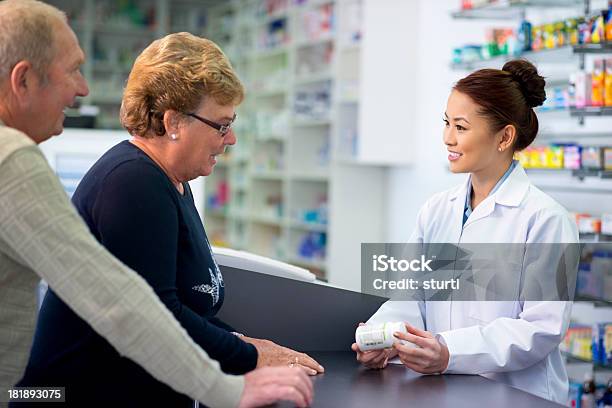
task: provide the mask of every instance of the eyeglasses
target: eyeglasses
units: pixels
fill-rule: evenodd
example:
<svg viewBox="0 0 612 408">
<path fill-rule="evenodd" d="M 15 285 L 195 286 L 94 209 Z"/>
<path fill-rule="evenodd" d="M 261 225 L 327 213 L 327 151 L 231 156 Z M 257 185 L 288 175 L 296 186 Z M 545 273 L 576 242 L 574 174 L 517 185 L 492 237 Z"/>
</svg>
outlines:
<svg viewBox="0 0 612 408">
<path fill-rule="evenodd" d="M 236 112 L 229 123 L 224 125 L 211 121 L 200 116 L 194 113 L 186 113 L 186 115 L 194 118 L 202 122 L 218 131 L 219 135 L 223 137 L 231 130 L 231 127 L 236 118 Z"/>
</svg>

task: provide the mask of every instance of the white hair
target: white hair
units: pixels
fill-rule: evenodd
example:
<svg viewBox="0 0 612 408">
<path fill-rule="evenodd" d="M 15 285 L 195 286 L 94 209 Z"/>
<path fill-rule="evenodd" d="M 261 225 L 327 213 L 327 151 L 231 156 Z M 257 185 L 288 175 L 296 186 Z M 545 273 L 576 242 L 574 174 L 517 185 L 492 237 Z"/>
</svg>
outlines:
<svg viewBox="0 0 612 408">
<path fill-rule="evenodd" d="M 16 64 L 25 60 L 30 62 L 35 71 L 45 83 L 47 79 L 47 69 L 54 59 L 57 52 L 53 33 L 55 24 L 67 21 L 65 13 L 52 6 L 36 0 L 5 0 L 0 2 L 0 83 L 4 82 L 9 76 Z"/>
</svg>

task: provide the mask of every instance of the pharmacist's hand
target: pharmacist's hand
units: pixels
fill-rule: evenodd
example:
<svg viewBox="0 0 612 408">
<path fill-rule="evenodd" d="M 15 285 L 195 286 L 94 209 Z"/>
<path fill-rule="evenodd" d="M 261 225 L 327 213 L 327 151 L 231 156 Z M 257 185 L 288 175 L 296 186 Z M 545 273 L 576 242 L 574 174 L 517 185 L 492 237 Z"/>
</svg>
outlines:
<svg viewBox="0 0 612 408">
<path fill-rule="evenodd" d="M 269 340 L 252 338 L 243 336 L 242 339 L 247 342 L 252 344 L 257 348 L 258 354 L 257 368 L 269 366 L 279 366 L 292 367 L 294 366 L 302 368 L 307 374 L 314 375 L 324 372 L 324 368 L 315 360 L 306 354 L 281 346 Z"/>
<path fill-rule="evenodd" d="M 313 384 L 303 370 L 295 368 L 285 367 L 267 367 L 257 369 L 245 375 L 245 384 L 238 408 L 250 408 L 270 405 L 282 400 L 291 401 L 299 407 L 306 407 L 312 404 L 313 398 Z"/>
<path fill-rule="evenodd" d="M 395 349 L 391 348 L 376 350 L 361 351 L 356 343 L 352 343 L 351 349 L 356 352 L 356 359 L 366 367 L 372 369 L 381 369 L 385 368 L 388 364 L 388 360 L 392 359 L 397 355 L 397 351 Z"/>
<path fill-rule="evenodd" d="M 448 348 L 429 332 L 421 330 L 406 323 L 407 333 L 395 332 L 394 336 L 399 339 L 407 341 L 417 346 L 404 345 L 399 342 L 394 342 L 393 347 L 398 353 L 399 358 L 405 366 L 419 373 L 426 374 L 442 373 L 447 369 L 449 360 L 449 353 Z"/>
<path fill-rule="evenodd" d="M 393 358 L 397 355 L 397 351 L 395 349 L 391 348 L 377 350 L 361 351 L 356 343 L 351 344 L 351 349 L 356 352 L 356 359 L 366 367 L 372 369 L 382 369 L 386 367 L 389 360 Z M 362 321 L 359 325 L 360 326 L 366 325 Z"/>
</svg>

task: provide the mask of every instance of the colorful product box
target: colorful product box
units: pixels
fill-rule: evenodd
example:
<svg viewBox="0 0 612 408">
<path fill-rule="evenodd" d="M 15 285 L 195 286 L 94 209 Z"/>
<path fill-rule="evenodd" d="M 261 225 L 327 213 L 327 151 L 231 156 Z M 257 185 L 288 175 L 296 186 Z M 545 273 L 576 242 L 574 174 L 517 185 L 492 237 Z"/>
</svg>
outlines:
<svg viewBox="0 0 612 408">
<path fill-rule="evenodd" d="M 594 66 L 592 76 L 591 106 L 604 106 L 605 75 L 604 66 L 604 60 L 599 59 L 594 61 Z"/>
<path fill-rule="evenodd" d="M 606 39 L 608 42 L 612 42 L 612 4 L 610 4 L 607 13 L 605 24 L 606 35 Z"/>
<path fill-rule="evenodd" d="M 603 166 L 603 149 L 599 147 L 593 146 L 589 146 L 587 147 L 583 147 L 581 157 L 582 167 L 586 169 L 600 170 Z"/>
<path fill-rule="evenodd" d="M 583 108 L 586 106 L 590 106 L 591 104 L 592 83 L 591 74 L 584 71 L 580 71 L 576 73 L 575 86 L 575 104 L 576 108 Z"/>
<path fill-rule="evenodd" d="M 607 365 L 612 363 L 612 323 L 599 323 L 594 325 L 593 324 L 592 343 L 592 349 L 593 361 L 603 365 Z"/>
<path fill-rule="evenodd" d="M 591 35 L 590 42 L 596 44 L 605 42 L 605 22 L 604 13 L 607 14 L 607 11 L 605 11 L 595 17 L 592 23 L 591 30 Z"/>
<path fill-rule="evenodd" d="M 577 145 L 565 145 L 563 148 L 563 168 L 573 170 L 577 170 L 581 168 L 581 146 Z"/>
<path fill-rule="evenodd" d="M 604 147 L 603 150 L 603 166 L 604 170 L 611 171 L 612 171 L 612 147 Z"/>
<path fill-rule="evenodd" d="M 605 106 L 612 106 L 612 58 L 605 59 L 605 67 L 604 90 L 604 102 Z"/>
</svg>

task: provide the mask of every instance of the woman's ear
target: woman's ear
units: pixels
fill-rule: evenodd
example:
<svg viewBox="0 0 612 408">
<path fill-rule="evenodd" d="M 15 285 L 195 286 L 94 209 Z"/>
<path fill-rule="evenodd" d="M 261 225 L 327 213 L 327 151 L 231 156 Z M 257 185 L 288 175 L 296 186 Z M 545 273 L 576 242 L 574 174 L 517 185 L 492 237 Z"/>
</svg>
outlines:
<svg viewBox="0 0 612 408">
<path fill-rule="evenodd" d="M 179 112 L 172 110 L 165 110 L 163 117 L 163 121 L 167 136 L 168 135 L 177 135 L 179 130 L 180 114 Z"/>
<path fill-rule="evenodd" d="M 514 146 L 517 136 L 517 131 L 515 125 L 506 125 L 501 131 L 501 135 L 498 146 L 498 150 L 502 152 L 512 148 Z"/>
</svg>

